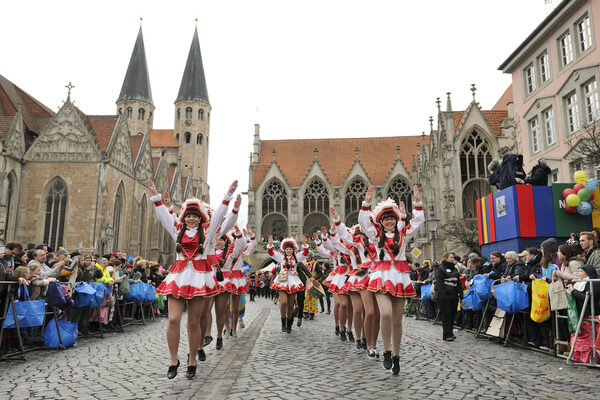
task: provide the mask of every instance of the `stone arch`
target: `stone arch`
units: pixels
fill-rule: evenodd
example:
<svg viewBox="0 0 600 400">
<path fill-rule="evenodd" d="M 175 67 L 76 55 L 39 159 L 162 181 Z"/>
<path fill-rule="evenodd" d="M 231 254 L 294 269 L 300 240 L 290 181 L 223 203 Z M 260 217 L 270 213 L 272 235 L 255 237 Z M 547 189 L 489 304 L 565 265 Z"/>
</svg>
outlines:
<svg viewBox="0 0 600 400">
<path fill-rule="evenodd" d="M 398 175 L 391 180 L 386 193 L 386 198 L 392 198 L 398 205 L 402 201 L 405 205 L 407 212 L 411 212 L 412 208 L 412 189 L 409 180 L 402 175 Z"/>
<path fill-rule="evenodd" d="M 278 241 L 288 235 L 288 225 L 287 221 L 288 213 L 288 203 L 289 205 L 288 195 L 284 184 L 278 178 L 274 178 L 265 185 L 261 198 L 262 223 L 261 236 L 266 237 L 272 234 Z"/>
<path fill-rule="evenodd" d="M 328 215 L 320 212 L 314 212 L 305 216 L 303 223 L 303 227 L 302 229 L 303 233 L 310 237 L 311 237 L 314 232 L 320 231 L 320 228 L 323 226 L 329 227 L 329 220 Z"/>
<path fill-rule="evenodd" d="M 261 225 L 261 237 L 266 239 L 269 235 L 273 235 L 274 239 L 279 241 L 288 236 L 288 224 L 286 216 L 280 213 L 270 213 L 263 218 Z"/>
<path fill-rule="evenodd" d="M 477 200 L 492 193 L 492 189 L 487 179 L 477 178 L 468 181 L 463 185 L 462 196 L 463 217 L 466 219 L 477 219 L 476 204 Z"/>
<path fill-rule="evenodd" d="M 44 190 L 45 215 L 44 222 L 44 230 L 43 243 L 44 243 L 56 250 L 60 246 L 64 246 L 64 237 L 66 213 L 68 202 L 68 187 L 65 181 L 61 177 L 57 176 L 48 182 Z"/>
<path fill-rule="evenodd" d="M 316 212 L 325 214 L 329 214 L 329 192 L 326 183 L 321 179 L 317 177 L 313 177 L 305 187 L 303 198 L 303 216 L 305 217 L 310 214 Z"/>
</svg>

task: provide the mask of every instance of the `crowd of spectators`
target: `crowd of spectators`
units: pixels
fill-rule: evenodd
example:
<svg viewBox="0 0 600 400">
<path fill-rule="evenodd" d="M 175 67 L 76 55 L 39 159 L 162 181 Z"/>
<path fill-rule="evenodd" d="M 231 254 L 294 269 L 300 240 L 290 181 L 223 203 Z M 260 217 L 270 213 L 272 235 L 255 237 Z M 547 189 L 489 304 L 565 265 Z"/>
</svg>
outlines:
<svg viewBox="0 0 600 400">
<path fill-rule="evenodd" d="M 160 284 L 168 272 L 158 263 L 146 260 L 140 257 L 130 257 L 124 252 L 115 252 L 108 254 L 81 254 L 77 251 L 70 252 L 61 247 L 56 251 L 44 244 L 29 243 L 25 246 L 16 242 L 9 242 L 0 251 L 0 283 L 0 312 L 0 322 L 7 310 L 8 302 L 11 294 L 18 300 L 25 300 L 25 290 L 17 291 L 18 287 L 27 286 L 29 300 L 45 299 L 47 289 L 50 283 L 58 282 L 68 304 L 60 307 L 58 318 L 79 323 L 79 332 L 87 336 L 90 330 L 118 330 L 124 324 L 122 319 L 128 312 L 131 319 L 140 319 L 141 307 L 127 307 L 123 297 L 127 294 L 126 287 L 141 282 L 156 286 Z M 81 282 L 99 282 L 105 285 L 107 290 L 99 310 L 91 310 L 87 308 L 74 308 L 74 300 L 77 295 L 75 288 Z M 1 339 L 2 354 L 9 353 L 17 348 L 16 335 L 8 328 Z M 41 344 L 39 329 L 27 331 L 23 336 L 25 346 L 36 346 Z M 164 302 L 158 301 L 151 305 L 146 305 L 146 315 L 165 313 L 166 309 Z M 118 313 L 114 311 L 118 299 L 122 306 Z"/>
<path fill-rule="evenodd" d="M 532 247 L 503 253 L 496 251 L 491 253 L 489 259 L 474 253 L 463 256 L 448 252 L 440 262 L 426 260 L 421 263 L 411 263 L 411 278 L 420 298 L 422 285 L 433 284 L 434 291 L 438 293 L 421 300 L 421 309 L 417 311 L 420 315 L 432 320 L 441 319 L 442 323 L 446 314 L 450 313 L 453 324 L 461 329 L 476 330 L 481 326 L 481 331 L 486 332 L 495 314 L 496 308 L 496 299 L 491 297 L 481 311 L 475 311 L 462 309 L 458 310 L 456 306 L 473 283 L 473 278 L 477 275 L 483 275 L 493 280 L 495 285 L 513 280 L 526 284 L 531 308 L 531 291 L 533 280 L 540 279 L 548 283 L 560 280 L 568 293 L 572 295 L 576 302 L 578 315 L 581 315 L 586 293 L 593 289 L 593 314 L 591 300 L 586 308 L 585 316 L 600 315 L 600 282 L 591 283 L 586 280 L 600 278 L 600 229 L 595 227 L 592 231 L 582 232 L 578 235 L 572 234 L 570 239 L 559 246 L 553 237 L 542 242 L 540 248 Z M 504 334 L 530 347 L 566 355 L 571 352 L 573 333 L 568 330 L 568 318 L 558 318 L 558 331 L 554 326 L 554 317 L 542 322 L 535 322 L 529 316 L 530 308 L 515 315 L 514 324 L 508 333 L 508 324 L 504 325 Z M 458 281 L 452 299 L 457 299 L 453 310 L 447 310 L 439 292 L 453 287 L 451 281 L 443 275 L 454 268 L 457 272 Z M 579 337 L 592 336 L 584 330 L 591 330 L 591 323 L 583 322 Z M 585 362 L 590 358 L 585 356 L 578 360 L 578 345 L 573 355 L 576 360 Z M 559 310 L 559 315 L 566 316 L 567 310 Z M 595 327 L 595 332 L 600 333 L 600 323 Z M 598 345 L 600 348 L 600 334 L 598 334 Z M 566 345 L 558 342 L 571 343 Z"/>
</svg>

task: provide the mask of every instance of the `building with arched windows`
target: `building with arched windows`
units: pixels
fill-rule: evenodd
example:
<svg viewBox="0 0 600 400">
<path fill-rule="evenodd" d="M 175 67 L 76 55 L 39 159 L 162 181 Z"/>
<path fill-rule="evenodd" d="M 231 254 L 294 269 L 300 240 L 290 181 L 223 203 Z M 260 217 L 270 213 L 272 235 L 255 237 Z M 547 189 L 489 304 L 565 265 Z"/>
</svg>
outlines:
<svg viewBox="0 0 600 400">
<path fill-rule="evenodd" d="M 329 206 L 334 206 L 349 227 L 357 223 L 359 212 L 367 187 L 375 185 L 374 204 L 390 197 L 397 202 L 403 201 L 409 213 L 412 208 L 412 185 L 421 183 L 428 221 L 437 220 L 440 227 L 457 218 L 471 223 L 476 220 L 475 200 L 493 191 L 487 181 L 488 171 L 487 166 L 490 161 L 516 149 L 515 123 L 510 114 L 512 91 L 510 87 L 491 110 L 483 110 L 475 100 L 463 111 L 453 111 L 449 93 L 445 112 L 441 108 L 441 101 L 437 101 L 437 127 L 430 117 L 430 135 L 385 137 L 285 140 L 261 140 L 259 125 L 255 125 L 254 142 L 250 166 L 248 218 L 259 238 L 265 240 L 272 234 L 277 241 L 288 235 L 300 239 L 302 234 L 310 235 L 323 226 L 330 226 Z M 414 244 L 428 256 L 432 256 L 431 233 L 425 224 Z M 438 257 L 444 249 L 458 250 L 445 240 L 440 228 L 436 253 Z M 255 265 L 268 258 L 263 246 L 259 246 Z"/>
<path fill-rule="evenodd" d="M 55 249 L 63 245 L 67 250 L 84 249 L 103 254 L 117 250 L 169 263 L 173 256 L 173 243 L 166 231 L 161 227 L 149 203 L 148 179 L 153 179 L 159 192 L 168 191 L 176 207 L 188 196 L 208 197 L 207 172 L 210 106 L 201 56 L 197 30 L 195 30 L 175 105 L 175 129 L 153 129 L 154 108 L 142 31 L 140 27 L 117 102 L 115 115 L 87 115 L 72 103 L 70 90 L 64 103 L 56 113 L 0 74 L 0 242 L 11 241 L 45 243 Z"/>
</svg>

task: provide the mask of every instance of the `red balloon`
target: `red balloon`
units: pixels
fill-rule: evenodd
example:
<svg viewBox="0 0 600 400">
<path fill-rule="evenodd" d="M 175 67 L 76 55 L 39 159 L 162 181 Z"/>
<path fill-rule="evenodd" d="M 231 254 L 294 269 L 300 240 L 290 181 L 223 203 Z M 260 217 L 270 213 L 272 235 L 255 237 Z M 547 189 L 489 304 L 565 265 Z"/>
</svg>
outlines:
<svg viewBox="0 0 600 400">
<path fill-rule="evenodd" d="M 570 194 L 577 194 L 577 190 L 576 192 L 575 190 L 570 188 L 565 188 L 562 193 L 565 200 Z"/>
<path fill-rule="evenodd" d="M 576 193 L 581 189 L 585 187 L 585 186 L 579 183 L 574 185 L 573 190 L 575 190 Z"/>
<path fill-rule="evenodd" d="M 569 206 L 570 205 L 565 205 L 565 211 L 569 213 L 576 213 L 577 211 L 577 207 Z"/>
<path fill-rule="evenodd" d="M 594 200 L 595 196 L 593 190 L 591 193 L 590 199 L 587 201 L 591 201 L 590 202 Z"/>
</svg>

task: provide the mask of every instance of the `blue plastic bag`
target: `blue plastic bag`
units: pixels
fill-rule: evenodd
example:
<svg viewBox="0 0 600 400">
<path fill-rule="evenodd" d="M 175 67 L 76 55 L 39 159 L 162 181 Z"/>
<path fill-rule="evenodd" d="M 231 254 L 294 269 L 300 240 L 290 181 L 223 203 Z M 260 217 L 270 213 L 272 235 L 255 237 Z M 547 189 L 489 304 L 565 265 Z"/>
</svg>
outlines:
<svg viewBox="0 0 600 400">
<path fill-rule="evenodd" d="M 76 286 L 75 289 L 76 294 L 75 299 L 75 307 L 78 308 L 95 308 L 99 306 L 102 302 L 104 295 L 104 284 L 99 282 L 94 282 L 90 284 L 83 282 Z"/>
<path fill-rule="evenodd" d="M 144 294 L 145 294 L 144 298 L 144 302 L 154 302 L 156 299 L 156 295 L 155 288 L 153 285 L 147 284 L 143 284 L 145 285 L 145 289 Z"/>
<path fill-rule="evenodd" d="M 470 310 L 477 311 L 482 310 L 483 302 L 472 285 L 464 296 L 461 305 L 462 309 L 466 310 Z"/>
<path fill-rule="evenodd" d="M 427 300 L 431 300 L 431 284 L 421 285 L 421 300 L 423 301 Z"/>
<path fill-rule="evenodd" d="M 473 279 L 473 286 L 475 291 L 481 300 L 488 300 L 493 296 L 491 291 L 493 280 L 482 275 L 476 275 Z"/>
<path fill-rule="evenodd" d="M 66 300 L 63 293 L 60 283 L 56 282 L 51 282 L 53 283 L 49 283 L 46 295 L 46 302 L 49 307 L 61 307 L 66 305 Z"/>
<path fill-rule="evenodd" d="M 90 308 L 94 308 L 99 307 L 103 300 L 105 295 L 106 286 L 104 283 L 98 282 L 93 282 L 89 284 L 91 285 L 90 286 L 95 289 L 95 294 L 89 305 Z"/>
<path fill-rule="evenodd" d="M 130 300 L 137 303 L 142 302 L 144 302 L 145 294 L 145 290 L 143 282 L 141 282 L 134 284 L 130 284 L 130 293 L 126 297 L 127 300 Z"/>
<path fill-rule="evenodd" d="M 58 324 L 63 347 L 76 346 L 76 342 L 78 335 L 78 324 L 66 321 L 60 320 L 59 319 Z M 46 326 L 44 330 L 43 337 L 45 345 L 48 347 L 56 348 L 61 347 L 56 326 L 56 320 L 53 318 Z"/>
<path fill-rule="evenodd" d="M 26 285 L 21 285 L 18 290 L 17 298 L 21 297 L 21 291 L 23 288 L 25 300 L 21 301 L 18 300 L 14 301 L 14 304 L 16 311 L 19 328 L 40 326 L 43 325 L 46 307 L 45 300 L 38 300 L 30 301 L 28 289 Z M 13 311 L 11 306 L 9 306 L 5 318 L 3 325 L 4 328 L 16 328 L 16 324 Z"/>
<path fill-rule="evenodd" d="M 508 281 L 508 282 L 493 286 L 496 295 L 497 307 L 509 313 L 513 314 L 529 307 L 529 298 L 527 292 L 527 287 L 524 283 L 520 283 L 513 281 Z"/>
</svg>

